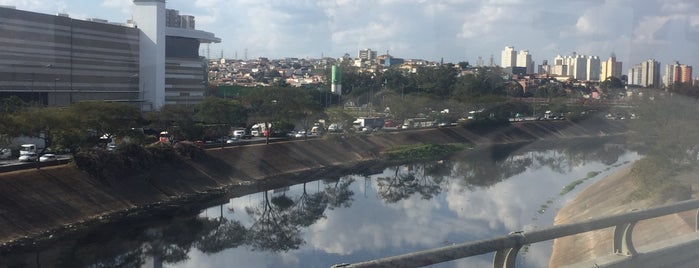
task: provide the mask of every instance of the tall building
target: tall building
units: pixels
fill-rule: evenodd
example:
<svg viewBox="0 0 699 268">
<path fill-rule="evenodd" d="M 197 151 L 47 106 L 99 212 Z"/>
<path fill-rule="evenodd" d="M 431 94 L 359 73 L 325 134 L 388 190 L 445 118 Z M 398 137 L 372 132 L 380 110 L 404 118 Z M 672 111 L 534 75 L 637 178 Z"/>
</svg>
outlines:
<svg viewBox="0 0 699 268">
<path fill-rule="evenodd" d="M 206 75 L 206 63 L 198 54 L 200 43 L 221 42 L 211 33 L 182 27 L 182 20 L 180 15 L 180 27 L 167 27 L 165 0 L 134 0 L 135 5 L 133 19 L 123 26 L 97 19 L 87 20 L 72 19 L 65 15 L 55 16 L 0 7 L 0 35 L 4 39 L 0 46 L 0 97 L 14 96 L 52 106 L 65 106 L 77 101 L 100 100 L 130 102 L 139 105 L 142 110 L 156 110 L 167 104 L 193 105 L 204 98 Z"/>
<path fill-rule="evenodd" d="M 676 83 L 692 83 L 692 67 L 684 64 L 680 64 L 680 63 L 676 61 L 672 64 L 666 65 L 666 70 L 664 78 L 664 82 L 665 86 L 671 86 Z"/>
<path fill-rule="evenodd" d="M 584 79 L 580 79 L 582 80 L 593 81 L 600 81 L 600 68 L 601 66 L 599 57 L 595 56 L 588 56 L 586 60 L 586 68 L 585 75 Z"/>
<path fill-rule="evenodd" d="M 622 62 L 618 61 L 616 61 L 616 57 L 613 53 L 607 60 L 601 63 L 601 67 L 600 80 L 605 80 L 610 77 L 613 76 L 621 79 L 622 73 Z"/>
<path fill-rule="evenodd" d="M 641 64 L 636 64 L 631 67 L 628 72 L 628 79 L 627 84 L 632 85 L 641 85 L 641 70 L 642 72 Z"/>
<path fill-rule="evenodd" d="M 661 84 L 660 77 L 660 63 L 653 59 L 649 59 L 637 65 L 634 65 L 629 71 L 629 84 L 645 87 L 659 88 Z"/>
<path fill-rule="evenodd" d="M 561 76 L 567 76 L 568 74 L 568 66 L 565 57 L 564 57 L 559 54 L 554 59 L 554 64 L 551 71 L 551 74 Z"/>
<path fill-rule="evenodd" d="M 501 67 L 504 68 L 511 67 L 515 67 L 517 62 L 516 61 L 516 51 L 515 51 L 513 46 L 508 46 L 502 51 L 501 56 Z"/>
<path fill-rule="evenodd" d="M 368 48 L 365 50 L 359 50 L 358 57 L 361 60 L 371 60 L 369 61 L 376 59 L 377 55 L 377 52 L 372 50 Z"/>
<path fill-rule="evenodd" d="M 580 80 L 587 80 L 587 57 L 573 52 L 572 56 L 564 56 L 564 64 L 568 66 L 567 71 L 567 75 L 575 79 Z"/>
<path fill-rule="evenodd" d="M 516 67 L 525 67 L 526 69 L 526 73 L 529 74 L 533 74 L 534 72 L 534 68 L 533 64 L 532 57 L 529 53 L 528 50 L 522 50 L 520 51 L 519 51 L 516 57 Z"/>
<path fill-rule="evenodd" d="M 548 60 L 543 60 L 541 65 L 538 66 L 538 70 L 537 73 L 540 74 L 551 74 L 552 69 L 550 65 L 548 65 Z"/>
</svg>

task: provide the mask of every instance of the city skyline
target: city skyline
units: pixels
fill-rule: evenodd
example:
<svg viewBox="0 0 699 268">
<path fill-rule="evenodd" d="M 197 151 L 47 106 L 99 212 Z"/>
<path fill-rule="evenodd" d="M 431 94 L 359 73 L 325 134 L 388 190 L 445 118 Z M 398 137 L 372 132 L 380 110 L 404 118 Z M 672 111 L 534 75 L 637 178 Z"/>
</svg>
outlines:
<svg viewBox="0 0 699 268">
<path fill-rule="evenodd" d="M 477 0 L 429 1 L 299 1 L 199 0 L 195 1 L 169 0 L 166 8 L 179 10 L 181 15 L 194 15 L 197 29 L 215 33 L 223 42 L 208 47 L 203 45 L 200 50 L 204 56 L 244 59 L 262 57 L 274 58 L 295 57 L 301 58 L 340 57 L 346 53 L 355 56 L 358 50 L 369 48 L 383 55 L 387 51 L 398 57 L 450 62 L 468 61 L 474 65 L 478 58 L 487 59 L 494 55 L 496 64 L 501 51 L 506 45 L 528 50 L 537 66 L 544 60 L 551 60 L 558 54 L 564 55 L 574 52 L 606 58 L 613 53 L 626 67 L 653 58 L 665 64 L 677 61 L 699 67 L 699 6 L 695 2 L 679 0 L 664 1 L 658 0 L 633 1 L 623 0 L 571 1 L 563 5 L 554 1 L 529 1 L 513 0 L 481 1 Z M 76 19 L 98 18 L 121 24 L 133 16 L 133 0 L 114 0 L 92 1 L 76 0 L 45 3 L 33 0 L 0 0 L 0 4 L 13 6 L 18 9 L 48 14 L 65 13 Z"/>
</svg>

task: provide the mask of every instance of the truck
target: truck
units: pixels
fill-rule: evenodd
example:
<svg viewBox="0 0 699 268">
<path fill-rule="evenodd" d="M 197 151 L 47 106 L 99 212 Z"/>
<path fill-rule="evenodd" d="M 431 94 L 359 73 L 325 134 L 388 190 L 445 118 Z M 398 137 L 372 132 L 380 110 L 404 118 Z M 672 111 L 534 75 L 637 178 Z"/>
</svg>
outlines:
<svg viewBox="0 0 699 268">
<path fill-rule="evenodd" d="M 385 119 L 383 118 L 372 117 L 370 118 L 361 117 L 356 119 L 353 123 L 353 127 L 357 130 L 371 130 L 383 128 L 385 123 Z"/>
<path fill-rule="evenodd" d="M 402 127 L 402 129 L 424 128 L 435 127 L 437 124 L 436 120 L 427 118 L 409 118 L 404 120 Z"/>
<path fill-rule="evenodd" d="M 255 124 L 250 128 L 251 134 L 252 136 L 257 137 L 261 137 L 266 136 L 267 131 L 268 127 L 271 127 L 271 123 L 267 123 L 261 122 L 256 124 Z"/>
<path fill-rule="evenodd" d="M 16 152 L 19 151 L 19 155 L 30 153 L 38 153 L 42 151 L 45 147 L 45 141 L 43 137 L 18 136 L 20 137 L 15 137 L 10 139 L 9 147 L 4 148 L 9 150 L 9 154 L 12 155 L 11 153 L 12 151 Z"/>
</svg>

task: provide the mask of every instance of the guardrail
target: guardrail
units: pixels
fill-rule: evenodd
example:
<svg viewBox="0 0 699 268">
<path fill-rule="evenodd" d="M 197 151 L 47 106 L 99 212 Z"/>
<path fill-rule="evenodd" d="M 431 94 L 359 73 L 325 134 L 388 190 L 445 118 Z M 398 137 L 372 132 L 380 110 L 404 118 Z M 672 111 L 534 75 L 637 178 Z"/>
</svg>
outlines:
<svg viewBox="0 0 699 268">
<path fill-rule="evenodd" d="M 72 161 L 72 159 L 59 159 L 57 160 L 48 162 L 20 162 L 7 165 L 0 165 L 0 173 L 22 170 L 36 168 L 37 164 L 38 163 L 39 167 L 45 167 L 50 166 L 61 165 L 66 164 Z"/>
<path fill-rule="evenodd" d="M 699 199 L 677 202 L 671 205 L 661 206 L 644 210 L 638 210 L 627 213 L 576 223 L 560 225 L 544 229 L 527 232 L 513 232 L 508 235 L 489 239 L 443 247 L 385 258 L 352 264 L 338 264 L 331 267 L 355 268 L 362 267 L 420 267 L 453 260 L 494 252 L 493 267 L 515 267 L 516 256 L 521 247 L 525 245 L 610 227 L 614 227 L 613 248 L 611 253 L 631 257 L 637 254 L 631 238 L 633 228 L 638 221 L 654 218 L 699 208 Z M 695 230 L 699 231 L 699 211 L 697 212 L 695 226 Z"/>
</svg>

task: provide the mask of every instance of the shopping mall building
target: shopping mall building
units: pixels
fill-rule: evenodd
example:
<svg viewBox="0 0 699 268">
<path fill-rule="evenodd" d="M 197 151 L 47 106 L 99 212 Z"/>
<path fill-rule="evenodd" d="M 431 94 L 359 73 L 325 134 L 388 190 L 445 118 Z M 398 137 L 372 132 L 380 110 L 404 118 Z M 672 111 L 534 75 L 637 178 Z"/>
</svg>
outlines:
<svg viewBox="0 0 699 268">
<path fill-rule="evenodd" d="M 0 7 L 0 99 L 15 95 L 25 100 L 51 106 L 66 106 L 73 102 L 96 100 L 113 101 L 133 103 L 145 111 L 158 109 L 167 104 L 193 105 L 203 99 L 206 85 L 206 61 L 198 55 L 201 43 L 219 43 L 220 39 L 212 33 L 196 30 L 193 16 L 179 15 L 178 11 L 165 8 L 165 0 L 134 0 L 133 19 L 123 24 L 117 24 L 97 19 L 77 20 L 62 14 L 50 15 L 18 10 L 11 7 Z"/>
</svg>

